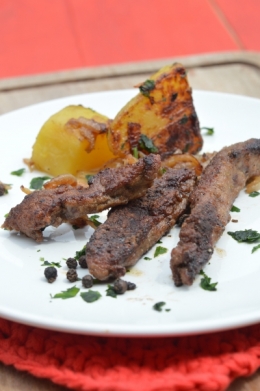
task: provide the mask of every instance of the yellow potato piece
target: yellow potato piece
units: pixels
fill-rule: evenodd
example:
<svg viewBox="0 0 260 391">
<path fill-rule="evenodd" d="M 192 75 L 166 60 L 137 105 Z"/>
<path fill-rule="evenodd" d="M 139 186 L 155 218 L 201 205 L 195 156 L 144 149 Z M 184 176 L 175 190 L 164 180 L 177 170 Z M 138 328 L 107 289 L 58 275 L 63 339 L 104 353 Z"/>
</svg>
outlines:
<svg viewBox="0 0 260 391">
<path fill-rule="evenodd" d="M 140 92 L 121 109 L 109 127 L 108 137 L 108 141 L 110 148 L 116 155 L 123 156 L 133 152 L 133 148 L 141 149 L 139 141 L 142 134 L 150 139 L 159 153 L 171 151 L 177 148 L 185 152 L 196 153 L 202 148 L 202 138 L 200 132 L 199 122 L 194 108 L 191 89 L 188 82 L 186 72 L 184 68 L 181 64 L 176 63 L 162 68 L 139 86 Z"/>
<path fill-rule="evenodd" d="M 111 159 L 115 158 L 114 154 L 110 151 L 107 141 L 107 127 L 110 120 L 105 116 L 100 114 L 89 108 L 86 108 L 80 105 L 76 106 L 71 105 L 66 107 L 52 116 L 45 122 L 40 131 L 33 146 L 31 162 L 38 169 L 54 176 L 65 174 L 77 175 L 78 171 L 84 171 L 87 173 L 94 173 L 101 169 L 104 164 Z"/>
</svg>

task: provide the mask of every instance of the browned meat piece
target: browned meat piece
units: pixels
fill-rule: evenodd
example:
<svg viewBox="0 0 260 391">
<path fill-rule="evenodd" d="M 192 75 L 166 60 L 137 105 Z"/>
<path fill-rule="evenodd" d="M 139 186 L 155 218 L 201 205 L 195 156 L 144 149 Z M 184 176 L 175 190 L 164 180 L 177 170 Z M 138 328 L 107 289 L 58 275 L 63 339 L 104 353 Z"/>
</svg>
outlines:
<svg viewBox="0 0 260 391">
<path fill-rule="evenodd" d="M 149 155 L 134 164 L 112 169 L 106 169 L 96 175 L 88 188 L 80 186 L 74 187 L 70 185 L 63 185 L 53 189 L 35 191 L 25 197 L 22 203 L 12 208 L 2 227 L 6 229 L 19 231 L 39 242 L 43 241 L 42 232 L 46 227 L 51 225 L 56 227 L 65 222 L 85 221 L 87 213 L 95 213 L 119 204 L 125 204 L 130 200 L 143 196 L 148 188 L 152 185 L 160 167 L 160 159 L 159 155 Z"/>
<path fill-rule="evenodd" d="M 180 240 L 176 248 L 173 249 L 171 255 L 171 267 L 174 281 L 176 286 L 187 285 L 191 285 L 195 277 L 209 260 L 213 253 L 215 244 L 222 234 L 226 225 L 230 219 L 230 209 L 235 199 L 239 193 L 245 186 L 247 180 L 251 177 L 260 174 L 260 139 L 250 139 L 250 140 L 224 148 L 214 156 L 209 164 L 203 172 L 200 180 L 197 186 L 191 194 L 190 201 L 191 214 L 183 223 L 180 233 Z"/>
<path fill-rule="evenodd" d="M 116 278 L 125 274 L 126 268 L 135 264 L 141 256 L 149 250 L 161 237 L 167 233 L 186 208 L 189 195 L 195 184 L 195 178 L 194 171 L 185 168 L 177 169 L 169 168 L 160 179 L 156 179 L 153 185 L 142 198 L 130 202 L 124 206 L 118 206 L 112 209 L 109 213 L 106 222 L 97 228 L 86 247 L 86 258 L 90 273 L 100 280 L 105 280 L 109 278 Z"/>
</svg>

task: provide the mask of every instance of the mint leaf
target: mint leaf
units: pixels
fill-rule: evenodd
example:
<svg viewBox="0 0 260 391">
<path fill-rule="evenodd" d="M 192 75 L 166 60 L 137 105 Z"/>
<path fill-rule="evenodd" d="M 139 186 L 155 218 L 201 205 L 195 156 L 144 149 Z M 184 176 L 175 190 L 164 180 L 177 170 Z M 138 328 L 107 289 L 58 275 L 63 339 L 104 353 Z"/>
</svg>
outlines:
<svg viewBox="0 0 260 391">
<path fill-rule="evenodd" d="M 30 189 L 38 190 L 42 188 L 45 181 L 50 180 L 48 179 L 52 179 L 50 177 L 46 176 L 42 177 L 37 177 L 32 179 L 30 183 Z"/>
<path fill-rule="evenodd" d="M 99 215 L 94 215 L 90 217 L 89 216 L 89 220 L 91 220 L 94 224 L 97 228 L 100 224 L 101 226 L 101 222 L 100 222 L 96 219 L 99 218 Z"/>
<path fill-rule="evenodd" d="M 214 133 L 214 128 L 205 127 L 201 127 L 201 130 L 205 130 L 207 131 L 203 134 L 206 135 L 213 135 Z"/>
<path fill-rule="evenodd" d="M 149 97 L 151 91 L 155 89 L 155 82 L 156 81 L 152 80 L 149 79 L 145 81 L 139 88 L 140 91 L 144 96 Z"/>
<path fill-rule="evenodd" d="M 154 257 L 156 257 L 163 254 L 167 252 L 169 250 L 166 248 L 161 246 L 157 246 L 154 253 Z"/>
<path fill-rule="evenodd" d="M 230 211 L 233 212 L 240 212 L 240 209 L 234 205 L 232 206 Z"/>
<path fill-rule="evenodd" d="M 56 294 L 53 296 L 51 295 L 52 298 L 55 298 L 68 299 L 76 296 L 80 289 L 75 286 L 73 286 L 73 287 L 61 292 Z"/>
<path fill-rule="evenodd" d="M 248 230 L 231 232 L 227 232 L 232 238 L 240 243 L 243 242 L 250 243 L 258 241 L 260 238 L 260 233 L 251 229 Z"/>
<path fill-rule="evenodd" d="M 80 293 L 80 295 L 84 301 L 87 301 L 85 302 L 91 303 L 98 300 L 101 296 L 101 295 L 98 291 L 94 291 L 90 290 L 89 291 Z"/>
<path fill-rule="evenodd" d="M 78 251 L 77 250 L 74 257 L 77 261 L 81 256 L 86 254 L 86 245 L 84 245 L 82 249 Z"/>
<path fill-rule="evenodd" d="M 162 310 L 162 307 L 167 303 L 160 301 L 162 302 L 158 302 L 153 305 L 153 309 L 159 312 L 163 311 Z"/>
<path fill-rule="evenodd" d="M 260 195 L 260 192 L 256 191 L 254 191 L 250 193 L 249 196 L 250 197 L 255 197 Z"/>
<path fill-rule="evenodd" d="M 258 245 L 253 247 L 252 251 L 250 252 L 253 253 L 259 249 L 260 248 L 260 244 Z"/>
<path fill-rule="evenodd" d="M 143 134 L 141 134 L 139 141 L 139 145 L 141 149 L 145 150 L 151 153 L 157 153 L 158 151 L 157 147 L 155 147 L 152 140 L 145 135 Z"/>
<path fill-rule="evenodd" d="M 26 171 L 25 168 L 22 168 L 15 171 L 13 171 L 12 170 L 11 175 L 18 176 L 22 176 L 25 171 Z"/>
<path fill-rule="evenodd" d="M 200 285 L 202 289 L 210 291 L 215 291 L 217 290 L 216 287 L 218 283 L 211 283 L 211 278 L 210 278 L 205 274 L 203 270 L 201 270 L 199 274 L 203 276 L 203 277 L 200 282 Z"/>
<path fill-rule="evenodd" d="M 108 288 L 106 290 L 106 296 L 111 296 L 109 297 L 117 298 L 117 295 L 113 287 L 114 286 L 108 285 Z"/>
</svg>

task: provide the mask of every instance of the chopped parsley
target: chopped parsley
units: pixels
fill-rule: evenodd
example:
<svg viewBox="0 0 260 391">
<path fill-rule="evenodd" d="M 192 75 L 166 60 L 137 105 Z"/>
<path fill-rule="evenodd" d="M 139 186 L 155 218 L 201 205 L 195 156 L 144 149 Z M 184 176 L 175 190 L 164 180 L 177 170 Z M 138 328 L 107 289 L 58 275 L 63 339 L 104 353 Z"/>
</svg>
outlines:
<svg viewBox="0 0 260 391">
<path fill-rule="evenodd" d="M 232 206 L 230 211 L 233 212 L 240 212 L 240 209 L 234 205 Z"/>
<path fill-rule="evenodd" d="M 98 217 L 99 219 L 99 215 L 94 215 L 90 217 L 89 216 L 89 220 L 91 220 L 94 224 L 96 227 L 97 227 L 102 224 L 102 223 L 97 220 Z"/>
<path fill-rule="evenodd" d="M 153 259 L 151 258 L 150 258 L 146 256 L 145 258 L 144 256 L 144 260 L 145 260 L 149 261 Z"/>
<path fill-rule="evenodd" d="M 159 312 L 163 311 L 162 310 L 162 308 L 166 303 L 162 301 L 160 302 L 158 302 L 153 305 L 153 309 Z"/>
<path fill-rule="evenodd" d="M 81 256 L 86 254 L 86 245 L 84 245 L 82 249 L 78 251 L 77 250 L 74 257 L 77 261 Z"/>
<path fill-rule="evenodd" d="M 60 268 L 61 267 L 60 262 L 50 262 L 46 260 L 43 259 L 45 258 L 40 258 L 40 259 L 43 263 L 42 262 L 41 266 L 51 266 Z M 39 249 L 38 251 L 40 251 Z"/>
<path fill-rule="evenodd" d="M 30 189 L 38 190 L 42 188 L 45 181 L 50 180 L 48 179 L 52 179 L 48 176 L 43 176 L 45 177 L 37 177 L 32 179 L 30 183 Z"/>
<path fill-rule="evenodd" d="M 106 296 L 111 296 L 109 297 L 117 298 L 117 295 L 115 291 L 113 286 L 112 285 L 108 285 L 108 288 L 106 290 Z"/>
<path fill-rule="evenodd" d="M 254 246 L 251 252 L 252 253 L 253 253 L 259 249 L 260 248 L 260 244 L 256 245 L 258 246 Z"/>
<path fill-rule="evenodd" d="M 22 176 L 23 174 L 26 170 L 25 168 L 22 168 L 15 171 L 13 171 L 12 170 L 11 175 L 18 176 Z"/>
<path fill-rule="evenodd" d="M 135 148 L 132 148 L 132 153 L 135 158 L 138 159 L 138 151 L 137 147 L 133 147 Z"/>
<path fill-rule="evenodd" d="M 203 277 L 200 282 L 200 285 L 202 289 L 210 291 L 215 291 L 217 290 L 216 287 L 218 283 L 217 282 L 213 283 L 211 283 L 211 278 L 207 276 L 203 270 L 201 270 L 199 274 L 203 276 Z"/>
<path fill-rule="evenodd" d="M 94 176 L 95 175 L 90 175 L 88 174 L 84 177 L 86 178 L 88 182 L 92 180 Z"/>
<path fill-rule="evenodd" d="M 53 296 L 51 295 L 52 298 L 56 298 L 67 299 L 72 298 L 76 296 L 80 289 L 75 286 L 73 286 L 73 287 L 61 292 L 56 294 Z"/>
<path fill-rule="evenodd" d="M 260 195 L 260 192 L 256 191 L 254 191 L 250 193 L 249 196 L 250 197 L 255 197 Z"/>
<path fill-rule="evenodd" d="M 101 296 L 101 295 L 98 291 L 94 291 L 90 290 L 89 291 L 80 293 L 80 295 L 84 301 L 88 302 L 86 303 L 91 303 L 98 300 Z"/>
<path fill-rule="evenodd" d="M 143 134 L 141 134 L 139 141 L 139 145 L 141 149 L 145 150 L 151 153 L 157 153 L 158 151 L 157 147 L 153 144 L 153 142 L 150 138 Z"/>
<path fill-rule="evenodd" d="M 161 246 L 157 246 L 154 253 L 154 257 L 156 257 L 163 254 L 167 252 L 169 250 L 166 248 Z"/>
<path fill-rule="evenodd" d="M 201 130 L 205 130 L 207 131 L 203 134 L 206 135 L 213 135 L 214 133 L 214 128 L 206 127 L 201 127 Z"/>
<path fill-rule="evenodd" d="M 152 80 L 149 79 L 145 81 L 139 88 L 140 91 L 144 96 L 149 97 L 151 91 L 155 89 L 155 82 L 156 81 Z"/>
<path fill-rule="evenodd" d="M 232 238 L 240 243 L 242 242 L 251 243 L 255 242 L 259 240 L 260 240 L 260 233 L 251 229 L 248 230 L 231 232 L 227 232 Z"/>
<path fill-rule="evenodd" d="M 167 172 L 167 168 L 165 167 L 161 167 L 160 170 L 160 174 L 162 175 Z"/>
</svg>

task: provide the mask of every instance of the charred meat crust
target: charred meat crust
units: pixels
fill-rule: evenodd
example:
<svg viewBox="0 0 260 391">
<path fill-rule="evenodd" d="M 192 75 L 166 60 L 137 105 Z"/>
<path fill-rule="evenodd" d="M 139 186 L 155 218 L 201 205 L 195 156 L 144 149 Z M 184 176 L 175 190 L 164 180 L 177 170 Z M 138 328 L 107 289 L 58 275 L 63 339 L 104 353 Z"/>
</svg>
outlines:
<svg viewBox="0 0 260 391">
<path fill-rule="evenodd" d="M 213 158 L 202 174 L 201 178 L 197 186 L 191 194 L 190 199 L 190 206 L 191 212 L 190 216 L 186 218 L 181 228 L 180 235 L 180 239 L 177 247 L 172 250 L 171 257 L 171 267 L 174 281 L 176 286 L 187 285 L 191 285 L 195 277 L 209 260 L 213 253 L 215 244 L 222 234 L 226 225 L 230 219 L 230 209 L 235 199 L 239 193 L 245 186 L 247 180 L 256 175 L 260 175 L 260 139 L 250 139 L 250 140 L 224 148 L 218 153 Z"/>
<path fill-rule="evenodd" d="M 81 186 L 73 187 L 69 185 L 65 185 L 52 189 L 35 191 L 25 197 L 23 201 L 18 205 L 10 210 L 9 214 L 2 226 L 5 229 L 18 231 L 40 243 L 43 239 L 42 232 L 46 227 L 51 225 L 56 227 L 65 222 L 83 221 L 88 213 L 96 213 L 116 205 L 125 204 L 130 200 L 143 196 L 148 188 L 152 185 L 160 167 L 160 156 L 151 154 L 134 164 L 112 169 L 106 169 L 97 174 L 88 189 Z"/>
<path fill-rule="evenodd" d="M 97 228 L 91 238 L 86 247 L 86 258 L 88 265 L 89 271 L 92 275 L 100 280 L 106 280 L 109 278 L 116 278 L 125 274 L 126 268 L 134 265 L 142 255 L 146 253 L 159 239 L 169 231 L 186 208 L 189 195 L 195 184 L 195 176 L 193 170 L 185 169 L 171 169 L 169 168 L 161 178 L 155 180 L 153 185 L 142 198 L 131 201 L 126 205 L 112 208 L 108 215 L 106 222 Z"/>
</svg>

